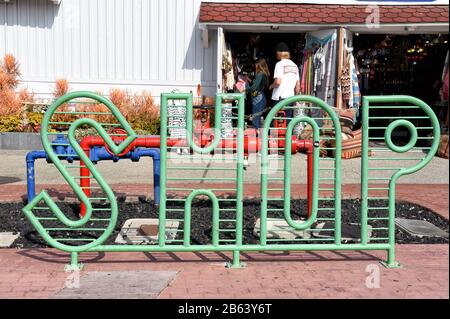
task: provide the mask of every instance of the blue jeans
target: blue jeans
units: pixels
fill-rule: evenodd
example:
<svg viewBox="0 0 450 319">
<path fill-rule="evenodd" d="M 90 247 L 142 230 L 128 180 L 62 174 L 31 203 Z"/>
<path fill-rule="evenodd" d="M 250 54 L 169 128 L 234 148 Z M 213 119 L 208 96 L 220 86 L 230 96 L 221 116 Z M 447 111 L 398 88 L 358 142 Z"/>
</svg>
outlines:
<svg viewBox="0 0 450 319">
<path fill-rule="evenodd" d="M 253 96 L 252 97 L 252 122 L 253 128 L 255 128 L 259 129 L 261 126 L 261 118 L 264 110 L 266 106 L 266 98 L 264 94 L 262 93 L 257 94 L 259 95 Z"/>
</svg>

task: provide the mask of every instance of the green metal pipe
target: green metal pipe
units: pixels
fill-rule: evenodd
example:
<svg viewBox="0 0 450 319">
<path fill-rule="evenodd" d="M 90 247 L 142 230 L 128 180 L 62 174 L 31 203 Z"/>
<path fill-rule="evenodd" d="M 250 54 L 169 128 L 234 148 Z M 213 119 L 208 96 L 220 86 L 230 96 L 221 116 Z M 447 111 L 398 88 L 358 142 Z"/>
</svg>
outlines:
<svg viewBox="0 0 450 319">
<path fill-rule="evenodd" d="M 184 241 L 183 243 L 186 248 L 190 246 L 191 220 L 191 214 L 192 202 L 195 197 L 203 195 L 211 199 L 212 205 L 212 243 L 216 248 L 219 244 L 219 203 L 217 198 L 214 193 L 209 190 L 200 189 L 192 192 L 191 193 L 186 200 L 184 212 Z"/>
<path fill-rule="evenodd" d="M 368 200 L 375 199 L 368 197 L 368 172 L 372 168 L 369 168 L 368 152 L 369 128 L 369 119 L 381 119 L 378 117 L 370 117 L 369 112 L 370 105 L 373 103 L 400 103 L 411 104 L 421 109 L 427 116 L 405 117 L 380 117 L 385 119 L 392 119 L 396 120 L 389 125 L 385 133 L 386 142 L 389 150 L 399 153 L 403 153 L 414 149 L 417 141 L 417 131 L 413 124 L 405 119 L 429 119 L 432 125 L 434 139 L 430 150 L 426 156 L 421 162 L 410 168 L 395 168 L 390 170 L 399 170 L 393 174 L 389 184 L 389 192 L 387 200 L 389 201 L 389 219 L 388 223 L 389 243 L 387 265 L 392 267 L 396 266 L 395 255 L 395 190 L 397 180 L 402 176 L 414 173 L 425 167 L 432 159 L 435 155 L 439 146 L 440 140 L 440 127 L 439 122 L 433 110 L 424 102 L 416 98 L 409 96 L 367 96 L 363 98 L 363 143 L 362 156 L 361 194 L 363 194 L 361 212 L 364 217 L 362 220 L 361 235 L 363 244 L 367 242 L 367 222 Z M 399 126 L 403 126 L 407 128 L 411 135 L 411 141 L 404 147 L 399 147 L 394 144 L 391 139 L 393 130 Z M 388 168 L 381 168 L 384 170 L 390 169 Z"/>
<path fill-rule="evenodd" d="M 92 126 L 104 140 L 114 154 L 118 154 L 131 144 L 136 137 L 136 135 L 124 117 L 109 99 L 90 92 L 74 92 L 65 95 L 55 101 L 46 112 L 41 125 L 41 138 L 42 144 L 50 160 L 56 167 L 80 200 L 86 206 L 86 214 L 80 220 L 72 220 L 66 217 L 46 191 L 43 191 L 23 208 L 23 212 L 38 232 L 48 244 L 55 248 L 69 252 L 79 252 L 96 246 L 104 242 L 111 234 L 115 227 L 118 213 L 117 201 L 115 195 L 110 187 L 103 178 L 80 146 L 75 138 L 75 130 L 79 127 L 85 125 Z M 104 105 L 110 110 L 129 136 L 119 145 L 117 146 L 102 126 L 97 122 L 88 118 L 82 118 L 73 122 L 68 131 L 68 139 L 72 147 L 89 170 L 108 198 L 111 206 L 111 215 L 110 222 L 102 235 L 91 243 L 80 246 L 73 246 L 62 244 L 50 236 L 40 221 L 36 217 L 33 212 L 33 208 L 38 205 L 43 200 L 60 222 L 66 226 L 74 229 L 83 226 L 88 222 L 92 215 L 93 208 L 89 199 L 77 183 L 75 179 L 65 167 L 58 155 L 50 145 L 48 133 L 49 123 L 51 118 L 58 108 L 67 102 L 77 98 L 90 98 Z"/>
<path fill-rule="evenodd" d="M 332 251 L 373 250 L 387 250 L 390 248 L 389 244 L 370 244 L 366 245 L 358 244 L 347 244 L 338 246 L 334 244 L 303 244 L 299 245 L 267 245 L 263 246 L 259 245 L 244 245 L 240 246 L 234 245 L 223 245 L 216 247 L 209 245 L 193 245 L 186 247 L 179 245 L 166 245 L 165 247 L 146 245 L 131 246 L 129 245 L 103 245 L 87 250 L 90 252 L 119 252 L 123 251 L 132 252 L 197 252 L 201 251 L 206 252 L 247 251 L 300 251 Z"/>
<path fill-rule="evenodd" d="M 313 185 L 312 202 L 311 215 L 306 222 L 299 224 L 294 221 L 291 216 L 291 174 L 292 152 L 291 153 L 292 145 L 292 136 L 295 126 L 303 122 L 310 124 L 313 129 L 313 138 L 315 145 L 319 145 L 320 133 L 319 127 L 314 119 L 302 116 L 294 119 L 289 123 L 286 134 L 285 152 L 284 179 L 284 217 L 289 226 L 297 230 L 304 230 L 310 228 L 315 221 L 317 216 L 318 203 L 317 196 L 318 198 L 319 173 L 318 169 L 319 165 L 319 148 L 314 146 L 313 153 Z"/>
<path fill-rule="evenodd" d="M 94 128 L 114 153 L 119 154 L 137 137 L 118 110 L 108 99 L 89 92 L 74 92 L 59 99 L 50 107 L 43 120 L 41 139 L 50 159 L 61 173 L 80 200 L 87 208 L 85 216 L 79 220 L 71 220 L 62 213 L 49 195 L 44 190 L 24 208 L 24 213 L 46 242 L 53 247 L 71 253 L 71 267 L 78 267 L 78 253 L 86 251 L 175 252 L 216 251 L 230 251 L 234 257 L 230 267 L 241 268 L 240 255 L 241 251 L 309 251 L 388 250 L 388 266 L 393 267 L 397 265 L 395 261 L 395 188 L 397 180 L 402 176 L 414 173 L 426 166 L 436 153 L 439 144 L 440 130 L 437 118 L 429 106 L 416 98 L 405 96 L 381 97 L 365 97 L 363 101 L 363 126 L 361 186 L 362 201 L 361 216 L 361 244 L 343 244 L 341 236 L 341 159 L 342 140 L 339 119 L 331 107 L 321 100 L 310 96 L 296 96 L 278 103 L 271 111 L 266 119 L 262 133 L 261 188 L 262 201 L 261 210 L 260 243 L 256 245 L 243 244 L 244 98 L 242 94 L 219 94 L 216 98 L 214 140 L 206 147 L 198 147 L 193 139 L 192 94 L 161 94 L 161 185 L 158 245 L 102 245 L 111 234 L 117 221 L 118 208 L 115 195 L 74 138 L 76 129 L 86 125 Z M 225 171 L 236 170 L 236 178 L 187 178 L 167 177 L 168 170 L 204 170 L 197 167 L 182 166 L 168 167 L 167 160 L 172 158 L 167 155 L 168 127 L 168 101 L 181 100 L 186 102 L 186 125 L 188 145 L 196 154 L 207 154 L 218 148 L 223 130 L 220 126 L 221 120 L 230 116 L 222 117 L 223 104 L 225 100 L 238 101 L 237 106 L 228 109 L 238 109 L 237 123 L 235 130 L 237 144 L 237 154 L 221 160 L 236 163 L 236 169 L 217 167 L 210 170 Z M 313 209 L 311 218 L 301 224 L 295 223 L 290 214 L 291 153 L 293 128 L 302 121 L 311 125 L 315 142 L 314 154 Z M 54 154 L 52 147 L 56 145 L 48 140 L 55 132 L 49 132 L 48 124 L 61 124 L 70 125 L 67 133 L 69 142 L 84 164 L 105 194 L 105 197 L 87 198 L 77 182 L 81 177 L 69 174 L 70 168 L 62 164 L 61 159 L 65 156 Z M 334 232 L 334 238 L 322 239 L 318 238 L 289 240 L 285 239 L 267 239 L 267 220 L 277 220 L 267 217 L 268 212 L 283 212 L 288 226 L 276 229 L 295 229 L 313 232 L 312 221 L 333 221 L 335 228 L 328 227 L 325 231 Z M 53 114 L 89 115 L 96 112 L 57 112 L 60 106 L 75 98 L 91 98 L 106 106 L 120 124 L 98 123 L 89 118 L 79 119 L 72 122 L 49 122 Z M 196 196 L 206 195 L 212 202 L 212 245 L 190 245 L 191 219 L 192 202 Z M 297 102 L 304 102 L 314 104 L 327 115 L 324 119 L 331 121 L 333 128 L 319 127 L 315 119 L 303 116 L 292 120 L 286 129 L 273 129 L 269 126 L 282 108 L 296 108 L 289 106 Z M 396 167 L 369 167 L 373 160 L 387 160 L 387 158 L 369 159 L 368 154 L 370 150 L 401 153 L 418 152 L 425 149 L 429 150 L 428 154 L 411 168 L 400 168 L 398 163 L 412 158 L 398 158 Z M 224 189 L 167 188 L 167 181 L 216 181 L 233 180 L 236 184 L 236 189 L 226 188 L 227 191 L 236 190 L 236 199 L 218 199 L 213 191 L 224 191 Z M 269 165 L 269 130 L 284 131 L 286 143 L 284 147 L 270 148 L 284 150 L 285 154 L 274 160 L 284 161 L 284 169 L 276 171 L 285 173 L 283 178 L 267 176 L 272 170 Z M 370 111 L 376 103 L 398 103 L 415 105 L 398 107 L 407 109 L 420 108 L 427 116 L 387 117 L 370 117 Z M 56 230 L 93 231 L 104 232 L 97 238 L 54 238 L 49 233 Z M 183 240 L 166 241 L 167 230 L 165 226 L 167 221 L 183 222 L 185 227 L 177 232 L 183 233 Z M 393 131 L 399 127 L 406 127 L 412 136 L 407 146 L 396 146 L 392 140 Z M 370 138 L 369 133 L 371 119 L 386 119 L 392 122 L 388 125 L 374 128 L 385 129 L 384 138 Z M 373 220 L 386 221 L 388 226 L 372 228 L 373 231 L 388 231 L 388 237 L 368 239 L 368 222 Z M 320 147 L 318 140 L 321 131 L 335 131 L 335 147 Z M 167 190 L 190 192 L 183 199 L 167 199 Z M 108 134 L 102 126 L 117 126 L 124 127 L 126 134 Z M 430 119 L 432 126 L 415 127 L 408 119 Z M 320 149 L 335 150 L 335 159 L 319 159 Z M 110 208 L 92 208 L 92 201 L 96 199 L 110 201 Z M 394 174 L 389 178 L 369 177 L 369 171 L 383 171 Z M 433 128 L 433 138 L 418 137 L 418 129 Z M 63 226 L 46 228 L 39 222 L 47 220 L 59 220 Z M 369 207 L 370 200 L 388 200 L 388 207 Z M 386 148 L 369 147 L 369 140 L 386 140 Z M 85 226 L 88 221 L 101 221 L 109 224 L 104 227 L 89 228 Z M 432 147 L 416 147 L 417 140 L 433 139 Z M 368 217 L 368 211 L 387 211 L 388 217 Z M 369 187 L 369 180 L 389 181 L 389 188 L 376 185 Z M 184 219 L 167 219 L 166 213 L 184 212 Z M 220 212 L 235 212 L 236 219 L 220 219 Z M 281 198 L 269 197 L 268 191 L 284 191 L 285 196 Z M 387 197 L 370 196 L 369 191 L 388 191 Z M 320 218 L 318 212 L 334 211 L 334 218 Z M 283 208 L 268 208 L 268 201 L 283 202 Z M 49 211 L 53 211 L 54 217 L 38 217 L 33 213 Z M 91 218 L 94 212 L 110 213 L 110 218 Z M 219 239 L 221 233 L 235 233 L 235 239 Z M 318 208 L 318 201 L 334 204 L 334 208 Z M 333 197 L 319 197 L 319 191 L 333 191 Z M 122 143 L 117 145 L 111 136 L 126 136 Z M 271 181 L 284 181 L 284 189 L 274 185 L 268 186 Z M 220 208 L 220 202 L 236 204 L 235 208 Z M 64 245 L 63 242 L 90 242 L 79 246 Z M 334 161 L 334 167 L 321 168 L 320 163 Z M 334 182 L 333 187 L 319 184 L 320 180 Z M 333 172 L 334 177 L 323 177 L 321 172 Z M 220 222 L 235 224 L 234 228 L 229 228 L 224 223 L 220 229 Z M 281 244 L 290 241 L 304 244 Z M 176 207 L 167 208 L 167 201 Z M 42 200 L 47 206 L 38 206 Z M 188 158 L 195 161 L 194 154 Z M 334 243 L 317 243 L 329 241 Z"/>
</svg>

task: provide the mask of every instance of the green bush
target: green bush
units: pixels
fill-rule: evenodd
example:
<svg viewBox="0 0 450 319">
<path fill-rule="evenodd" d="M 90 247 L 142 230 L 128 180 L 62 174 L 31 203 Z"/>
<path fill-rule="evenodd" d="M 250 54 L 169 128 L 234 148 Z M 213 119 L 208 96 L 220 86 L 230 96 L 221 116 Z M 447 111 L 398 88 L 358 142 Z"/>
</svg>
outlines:
<svg viewBox="0 0 450 319">
<path fill-rule="evenodd" d="M 27 112 L 28 127 L 30 131 L 35 132 L 40 132 L 40 129 L 41 125 L 44 115 L 43 113 L 29 112 Z"/>
<path fill-rule="evenodd" d="M 26 116 L 28 124 L 26 125 L 22 125 L 22 118 L 19 116 L 12 115 L 0 118 L 0 132 L 40 132 L 41 125 L 44 115 L 43 113 L 27 112 Z M 153 118 L 151 119 L 138 119 L 130 123 L 133 129 L 140 135 L 160 135 L 160 118 Z M 86 136 L 96 136 L 98 135 L 94 129 L 90 128 L 78 128 L 75 134 L 77 138 L 82 138 Z"/>
<path fill-rule="evenodd" d="M 159 135 L 160 133 L 160 119 L 158 118 L 151 118 L 153 119 L 141 120 L 137 120 L 131 123 L 130 123 L 133 129 L 140 134 L 144 135 Z"/>
</svg>

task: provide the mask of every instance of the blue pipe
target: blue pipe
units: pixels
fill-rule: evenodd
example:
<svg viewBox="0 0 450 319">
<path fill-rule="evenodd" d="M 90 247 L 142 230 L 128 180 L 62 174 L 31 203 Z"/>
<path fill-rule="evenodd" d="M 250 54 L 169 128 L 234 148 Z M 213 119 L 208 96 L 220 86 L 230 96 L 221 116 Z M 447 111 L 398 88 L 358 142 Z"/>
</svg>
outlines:
<svg viewBox="0 0 450 319">
<path fill-rule="evenodd" d="M 159 206 L 160 202 L 160 150 L 152 148 L 138 148 L 132 154 L 131 161 L 139 161 L 139 157 L 151 157 L 153 160 L 153 173 L 154 193 L 154 197 L 155 205 Z M 134 154 L 135 158 L 132 158 Z"/>
<path fill-rule="evenodd" d="M 95 147 L 91 149 L 90 156 L 91 161 L 95 164 L 100 161 L 111 160 L 116 163 L 121 159 L 130 159 L 134 162 L 138 162 L 141 157 L 151 157 L 153 160 L 153 171 L 154 197 L 155 205 L 159 205 L 160 201 L 160 154 L 159 149 L 137 148 L 120 157 L 110 154 L 105 147 Z M 35 160 L 44 158 L 49 162 L 50 162 L 45 151 L 31 151 L 26 156 L 27 180 L 27 198 L 29 203 L 36 196 L 35 191 Z M 53 147 L 58 155 L 69 154 L 74 154 L 73 156 L 67 157 L 62 157 L 61 159 L 66 160 L 71 163 L 75 160 L 79 160 L 78 156 L 70 146 L 66 147 L 63 151 L 60 146 Z M 52 142 L 62 143 L 66 142 L 64 138 L 57 138 Z"/>
<path fill-rule="evenodd" d="M 26 171 L 27 179 L 27 197 L 29 203 L 36 195 L 35 190 L 35 160 L 37 159 L 46 158 L 47 156 L 46 152 L 44 151 L 30 151 L 26 156 L 26 167 L 27 173 Z"/>
<path fill-rule="evenodd" d="M 153 160 L 153 174 L 154 196 L 155 205 L 159 205 L 160 201 L 160 153 L 159 149 L 153 148 L 137 148 L 120 157 L 111 154 L 107 151 L 105 147 L 95 147 L 91 149 L 90 156 L 91 161 L 95 163 L 106 160 L 112 160 L 113 162 L 117 162 L 121 159 L 130 159 L 134 162 L 138 162 L 141 157 L 151 157 Z"/>
</svg>

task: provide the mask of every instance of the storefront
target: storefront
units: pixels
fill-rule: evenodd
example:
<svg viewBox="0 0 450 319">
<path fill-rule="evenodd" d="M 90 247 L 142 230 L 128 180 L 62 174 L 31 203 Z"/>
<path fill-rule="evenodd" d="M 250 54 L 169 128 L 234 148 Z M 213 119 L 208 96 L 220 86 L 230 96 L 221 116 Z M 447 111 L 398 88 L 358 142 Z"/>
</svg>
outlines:
<svg viewBox="0 0 450 319">
<path fill-rule="evenodd" d="M 200 26 L 203 31 L 204 45 L 217 45 L 217 89 L 222 92 L 236 91 L 236 82 L 240 80 L 239 75 L 246 74 L 252 76 L 254 60 L 261 56 L 267 59 L 272 74 L 276 62 L 275 47 L 281 41 L 289 45 L 292 59 L 299 67 L 301 82 L 301 93 L 320 97 L 330 105 L 340 109 L 360 107 L 360 95 L 385 95 L 398 94 L 413 95 L 424 100 L 438 111 L 443 108 L 439 93 L 448 65 L 448 2 L 439 1 L 423 3 L 401 3 L 376 6 L 365 4 L 361 6 L 361 1 L 339 1 L 340 5 L 329 4 L 333 1 L 323 1 L 319 4 L 299 3 L 251 3 L 239 4 L 214 1 L 202 3 L 200 11 Z M 209 33 L 217 33 L 217 43 L 204 41 Z"/>
<path fill-rule="evenodd" d="M 439 98 L 439 84 L 445 71 L 445 62 L 448 51 L 448 34 L 393 35 L 358 35 L 354 36 L 355 55 L 357 59 L 361 75 L 361 88 L 362 94 L 401 94 L 414 95 L 430 104 Z"/>
</svg>

